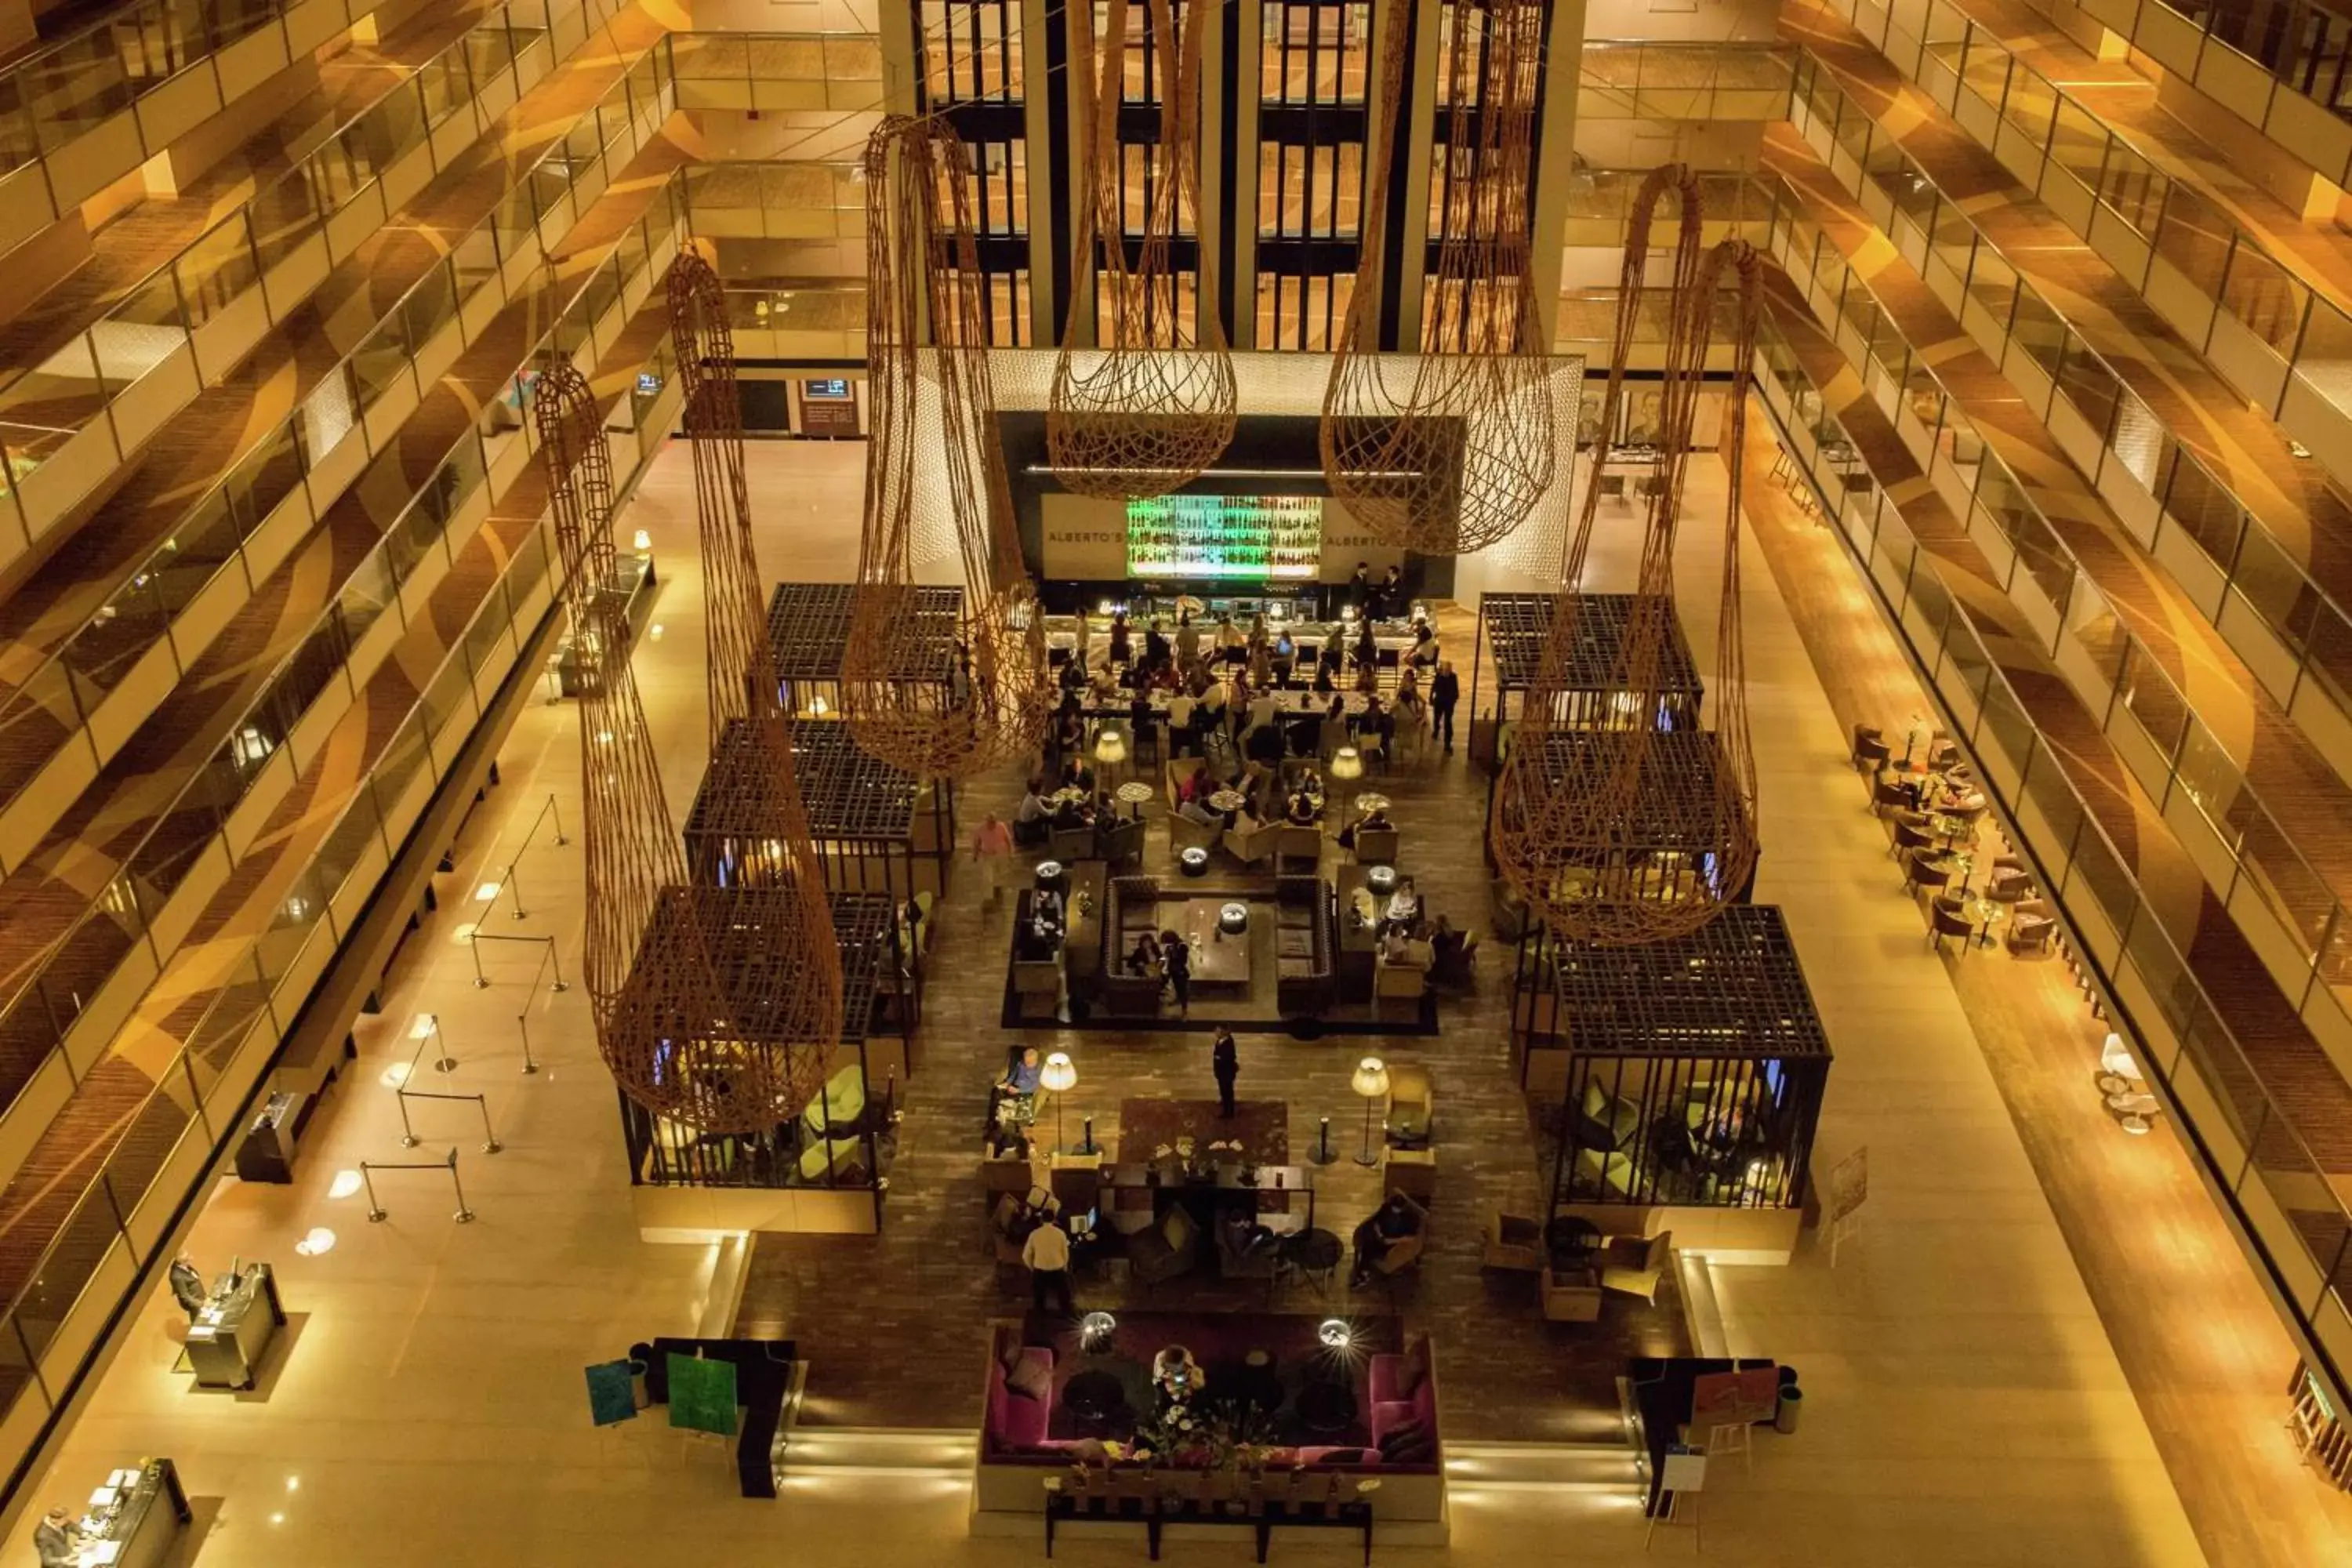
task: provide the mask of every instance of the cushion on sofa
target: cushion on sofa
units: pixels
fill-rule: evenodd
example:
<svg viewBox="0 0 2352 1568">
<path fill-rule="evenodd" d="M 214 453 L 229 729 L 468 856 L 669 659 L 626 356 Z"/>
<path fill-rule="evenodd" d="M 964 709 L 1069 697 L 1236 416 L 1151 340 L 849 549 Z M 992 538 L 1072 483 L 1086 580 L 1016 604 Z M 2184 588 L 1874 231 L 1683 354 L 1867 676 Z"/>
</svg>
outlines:
<svg viewBox="0 0 2352 1568">
<path fill-rule="evenodd" d="M 1577 1160 L 1577 1184 L 1579 1189 L 1590 1193 L 1612 1190 L 1629 1194 L 1634 1173 L 1633 1161 L 1628 1154 L 1604 1152 L 1595 1147 L 1579 1150 Z"/>
<path fill-rule="evenodd" d="M 1015 1365 L 1006 1373 L 1004 1381 L 1008 1391 L 1016 1396 L 1034 1401 L 1042 1401 L 1050 1397 L 1052 1386 L 1052 1364 L 1050 1359 L 1036 1358 L 1024 1353 Z"/>
<path fill-rule="evenodd" d="M 1161 1236 L 1171 1251 L 1181 1252 L 1191 1243 L 1196 1226 L 1188 1210 L 1180 1205 L 1171 1208 L 1170 1212 L 1160 1226 Z"/>
<path fill-rule="evenodd" d="M 1640 1109 L 1630 1101 L 1611 1096 L 1599 1081 L 1589 1079 L 1581 1105 L 1583 1126 L 1581 1142 L 1608 1152 L 1622 1148 L 1637 1135 L 1641 1121 Z"/>
</svg>

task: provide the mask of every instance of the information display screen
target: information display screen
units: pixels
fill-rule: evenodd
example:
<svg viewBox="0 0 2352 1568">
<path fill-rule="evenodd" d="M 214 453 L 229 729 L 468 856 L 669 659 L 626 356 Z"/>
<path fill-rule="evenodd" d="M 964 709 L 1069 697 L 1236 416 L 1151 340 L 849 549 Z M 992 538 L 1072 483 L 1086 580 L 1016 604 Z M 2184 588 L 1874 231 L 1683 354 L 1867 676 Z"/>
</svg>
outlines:
<svg viewBox="0 0 2352 1568">
<path fill-rule="evenodd" d="M 1231 496 L 1182 494 L 1127 502 L 1127 574 L 1132 578 L 1314 580 L 1320 574 L 1324 500 L 1315 496 Z"/>
</svg>

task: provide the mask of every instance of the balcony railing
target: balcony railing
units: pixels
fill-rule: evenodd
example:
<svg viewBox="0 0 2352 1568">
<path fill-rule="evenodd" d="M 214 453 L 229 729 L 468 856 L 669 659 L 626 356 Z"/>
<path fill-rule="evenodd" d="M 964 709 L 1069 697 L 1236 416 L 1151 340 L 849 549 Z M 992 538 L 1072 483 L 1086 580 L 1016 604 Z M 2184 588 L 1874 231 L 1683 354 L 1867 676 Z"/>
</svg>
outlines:
<svg viewBox="0 0 2352 1568">
<path fill-rule="evenodd" d="M 618 8 L 618 0 L 509 0 L 390 95 L 135 287 L 102 318 L 37 364 L 19 367 L 0 384 L 0 488 L 12 525 L 0 563 L 43 539 L 163 425 L 227 373 L 343 260 L 556 62 L 555 37 L 576 40 Z"/>
<path fill-rule="evenodd" d="M 339 679 L 355 690 L 354 654 L 380 659 L 416 605 L 402 591 L 422 572 L 436 575 L 454 560 L 446 536 L 456 522 L 470 531 L 488 504 L 482 489 L 494 472 L 508 476 L 521 460 L 516 435 L 490 437 L 470 429 L 391 526 L 299 647 L 288 655 L 215 752 L 148 826 L 118 871 L 0 1016 L 0 1127 L 55 1106 L 103 1055 L 137 994 L 160 973 L 194 914 L 182 887 L 219 880 L 241 858 L 270 802 L 317 753 L 339 709 L 318 705 Z M 524 358 L 572 351 L 614 301 L 646 287 L 672 253 L 684 216 L 681 185 L 674 179 Z M 645 80 L 618 82 L 604 101 L 613 140 L 651 135 L 667 111 L 646 61 Z M 526 372 L 510 383 L 499 401 L 523 409 L 535 376 Z M 76 986 L 52 981 L 48 971 L 59 954 L 70 954 L 82 979 Z M 634 102 L 642 120 L 633 128 L 617 118 Z M 106 977 L 92 986 L 86 974 L 100 964 Z M 431 733 L 439 735 L 446 721 L 436 712 Z M 331 887 L 310 907 L 326 908 Z"/>
<path fill-rule="evenodd" d="M 1978 342 L 2137 540 L 2162 563 L 2265 688 L 2341 773 L 2352 772 L 2352 620 L 2221 478 L 2197 458 L 2110 365 L 1978 230 L 1961 205 L 1954 202 L 1809 57 L 1799 65 L 1791 118 L 1846 190 L 1855 195 L 1930 289 Z"/>
<path fill-rule="evenodd" d="M 668 40 L 681 109 L 756 112 L 795 110 L 878 111 L 884 107 L 884 71 L 880 41 L 877 34 L 857 32 L 754 34 L 714 32 L 674 34 Z"/>
<path fill-rule="evenodd" d="M 2142 1062 L 2165 1088 L 2209 1167 L 2269 1262 L 2273 1279 L 2343 1391 L 2352 1361 L 2352 1321 L 2344 1293 L 2352 1278 L 2352 1213 L 2261 1078 L 2249 1055 L 2192 970 L 2114 842 L 1975 631 L 1880 485 L 1849 485 L 1857 448 L 1777 331 L 1768 322 L 1759 344 L 1759 387 L 1855 559 L 1979 764 L 1979 773 L 2042 870 L 2042 881 L 2127 1016 Z"/>
<path fill-rule="evenodd" d="M 1576 114 L 1579 121 L 1629 119 L 1686 121 L 1776 121 L 1784 118 L 1795 52 L 1790 46 L 1769 43 L 1664 43 L 1649 40 L 1587 39 L 1581 48 Z"/>
<path fill-rule="evenodd" d="M 490 317 L 478 306 L 481 288 L 499 279 L 518 287 L 637 144 L 622 137 L 655 104 L 667 104 L 667 77 L 656 50 L 519 179 L 511 195 L 385 311 L 377 329 L 360 342 L 279 424 L 252 445 L 228 473 L 191 504 L 160 546 L 128 573 L 86 623 L 10 691 L 0 710 L 0 868 L 14 873 L 88 778 L 103 767 L 225 626 L 237 584 L 257 588 L 367 465 L 396 439 L 401 422 Z"/>
<path fill-rule="evenodd" d="M 331 826 L 297 886 L 280 901 L 272 928 L 238 958 L 184 1046 L 155 1075 L 155 1083 L 53 1237 L 29 1278 L 0 1316 L 0 1468 L 12 1476 L 4 1503 L 25 1480 L 28 1461 L 81 1383 L 93 1350 L 127 1292 L 155 1265 L 191 1189 L 239 1131 L 246 1106 L 317 981 L 358 920 L 518 659 L 558 600 L 563 564 L 544 520 L 488 593 L 438 671 Z M 665 339 L 652 355 L 664 393 L 632 398 L 636 452 L 615 464 L 626 485 L 667 436 L 677 396 Z M 585 339 L 587 323 L 574 321 L 570 336 Z M 517 378 L 516 390 L 527 398 L 530 378 Z"/>
</svg>

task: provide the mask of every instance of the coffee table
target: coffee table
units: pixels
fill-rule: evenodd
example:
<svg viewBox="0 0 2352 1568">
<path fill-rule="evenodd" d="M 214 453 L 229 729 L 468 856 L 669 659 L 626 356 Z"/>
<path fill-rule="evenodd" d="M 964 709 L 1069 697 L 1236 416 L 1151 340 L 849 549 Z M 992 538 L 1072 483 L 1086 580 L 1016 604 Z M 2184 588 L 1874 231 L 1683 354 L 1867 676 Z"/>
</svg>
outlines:
<svg viewBox="0 0 2352 1568">
<path fill-rule="evenodd" d="M 1117 1375 L 1106 1369 L 1090 1369 L 1075 1374 L 1063 1389 L 1062 1403 L 1083 1426 L 1100 1426 L 1125 1413 L 1127 1404 L 1124 1391 Z"/>
<path fill-rule="evenodd" d="M 1223 908 L 1231 900 L 1223 899 L 1184 900 L 1180 920 L 1173 927 L 1192 941 L 1191 977 L 1195 984 L 1247 985 L 1251 978 L 1251 940 L 1246 932 L 1237 935 L 1222 932 L 1220 924 Z"/>
<path fill-rule="evenodd" d="M 1278 1245 L 1278 1263 L 1313 1282 L 1319 1294 L 1327 1291 L 1345 1251 L 1335 1233 L 1318 1227 L 1286 1235 Z"/>
<path fill-rule="evenodd" d="M 1297 1401 L 1297 1409 L 1301 1425 L 1310 1433 L 1319 1436 L 1335 1435 L 1348 1427 L 1355 1418 L 1357 1407 L 1353 1391 L 1343 1384 L 1331 1381 L 1314 1381 L 1301 1389 Z"/>
</svg>

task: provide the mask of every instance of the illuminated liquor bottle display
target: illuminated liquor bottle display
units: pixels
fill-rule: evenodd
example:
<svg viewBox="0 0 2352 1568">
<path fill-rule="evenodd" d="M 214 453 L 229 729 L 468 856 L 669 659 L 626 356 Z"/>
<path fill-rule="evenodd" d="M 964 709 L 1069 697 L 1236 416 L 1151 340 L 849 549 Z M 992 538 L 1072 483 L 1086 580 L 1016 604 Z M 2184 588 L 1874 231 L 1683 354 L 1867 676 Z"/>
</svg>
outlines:
<svg viewBox="0 0 2352 1568">
<path fill-rule="evenodd" d="M 1127 503 L 1127 574 L 1132 577 L 1265 580 L 1314 580 L 1320 573 L 1323 498 L 1311 496 L 1228 496 L 1180 494 Z"/>
</svg>

